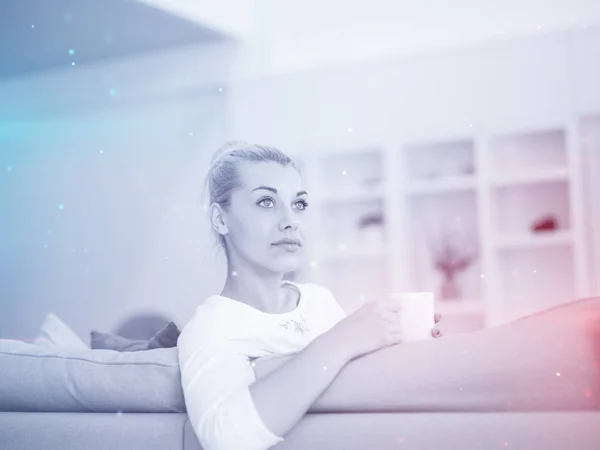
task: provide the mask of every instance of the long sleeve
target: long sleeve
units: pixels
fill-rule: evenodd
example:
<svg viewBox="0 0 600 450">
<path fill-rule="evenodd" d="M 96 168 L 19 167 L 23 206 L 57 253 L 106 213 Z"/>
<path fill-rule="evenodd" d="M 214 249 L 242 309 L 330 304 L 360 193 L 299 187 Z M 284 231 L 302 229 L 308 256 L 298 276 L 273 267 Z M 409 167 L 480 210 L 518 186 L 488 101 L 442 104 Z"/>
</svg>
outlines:
<svg viewBox="0 0 600 450">
<path fill-rule="evenodd" d="M 255 380 L 254 372 L 247 356 L 237 350 L 234 343 L 221 336 L 214 337 L 201 328 L 202 324 L 192 320 L 183 331 L 178 341 L 179 357 L 184 395 L 189 419 L 198 439 L 204 450 L 266 450 L 284 440 L 280 437 L 275 435 L 265 426 L 256 409 L 248 388 Z"/>
</svg>

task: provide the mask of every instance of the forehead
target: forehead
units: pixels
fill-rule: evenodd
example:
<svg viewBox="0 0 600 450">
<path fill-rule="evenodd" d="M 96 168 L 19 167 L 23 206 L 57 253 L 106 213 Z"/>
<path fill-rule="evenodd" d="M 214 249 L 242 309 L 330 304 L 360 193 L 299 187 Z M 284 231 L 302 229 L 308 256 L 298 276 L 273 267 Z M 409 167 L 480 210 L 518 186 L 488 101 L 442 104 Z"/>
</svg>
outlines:
<svg viewBox="0 0 600 450">
<path fill-rule="evenodd" d="M 284 193 L 293 192 L 294 194 L 303 188 L 303 184 L 302 179 L 298 171 L 290 164 L 284 166 L 275 162 L 260 162 L 256 163 L 248 163 L 242 164 L 239 168 L 239 174 L 243 185 L 250 190 L 262 185 L 275 188 L 280 193 Z"/>
</svg>

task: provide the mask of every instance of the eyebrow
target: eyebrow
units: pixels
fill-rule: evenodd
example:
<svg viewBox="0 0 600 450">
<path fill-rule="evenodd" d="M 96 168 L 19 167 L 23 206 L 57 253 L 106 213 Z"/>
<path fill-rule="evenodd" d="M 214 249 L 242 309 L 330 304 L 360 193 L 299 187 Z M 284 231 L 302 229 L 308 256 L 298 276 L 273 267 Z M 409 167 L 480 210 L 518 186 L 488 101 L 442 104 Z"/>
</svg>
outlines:
<svg viewBox="0 0 600 450">
<path fill-rule="evenodd" d="M 257 190 L 267 190 L 272 192 L 276 194 L 278 192 L 276 188 L 265 186 L 260 186 L 250 191 L 253 192 Z M 303 190 L 304 191 L 301 191 L 297 192 L 296 196 L 307 195 L 307 192 Z"/>
</svg>

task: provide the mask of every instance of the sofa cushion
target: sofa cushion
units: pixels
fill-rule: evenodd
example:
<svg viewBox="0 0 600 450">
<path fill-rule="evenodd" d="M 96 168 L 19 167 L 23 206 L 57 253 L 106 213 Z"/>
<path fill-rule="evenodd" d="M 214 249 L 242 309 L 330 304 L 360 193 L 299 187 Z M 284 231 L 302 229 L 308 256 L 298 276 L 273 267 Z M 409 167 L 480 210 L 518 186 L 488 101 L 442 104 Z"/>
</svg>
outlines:
<svg viewBox="0 0 600 450">
<path fill-rule="evenodd" d="M 137 352 L 120 352 L 109 350 L 78 349 L 42 346 L 13 340 L 0 340 L 0 410 L 9 411 L 106 412 L 184 412 L 185 406 L 180 381 L 180 374 L 176 348 L 161 348 Z"/>
<path fill-rule="evenodd" d="M 169 348 L 176 347 L 180 331 L 174 322 L 171 322 L 160 330 L 149 340 L 140 340 L 132 339 L 109 333 L 104 333 L 97 331 L 91 331 L 90 338 L 91 348 L 96 349 L 107 349 L 119 351 L 140 351 L 158 348 Z"/>
</svg>

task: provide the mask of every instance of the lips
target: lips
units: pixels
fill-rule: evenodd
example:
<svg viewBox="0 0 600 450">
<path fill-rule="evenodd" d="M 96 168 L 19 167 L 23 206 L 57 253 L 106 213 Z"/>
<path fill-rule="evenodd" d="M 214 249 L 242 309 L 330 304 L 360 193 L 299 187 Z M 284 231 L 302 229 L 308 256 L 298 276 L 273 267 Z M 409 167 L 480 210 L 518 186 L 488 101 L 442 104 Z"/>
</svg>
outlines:
<svg viewBox="0 0 600 450">
<path fill-rule="evenodd" d="M 286 238 L 273 243 L 273 245 L 295 245 L 299 247 L 302 245 L 300 240 L 296 239 L 292 239 Z"/>
</svg>

